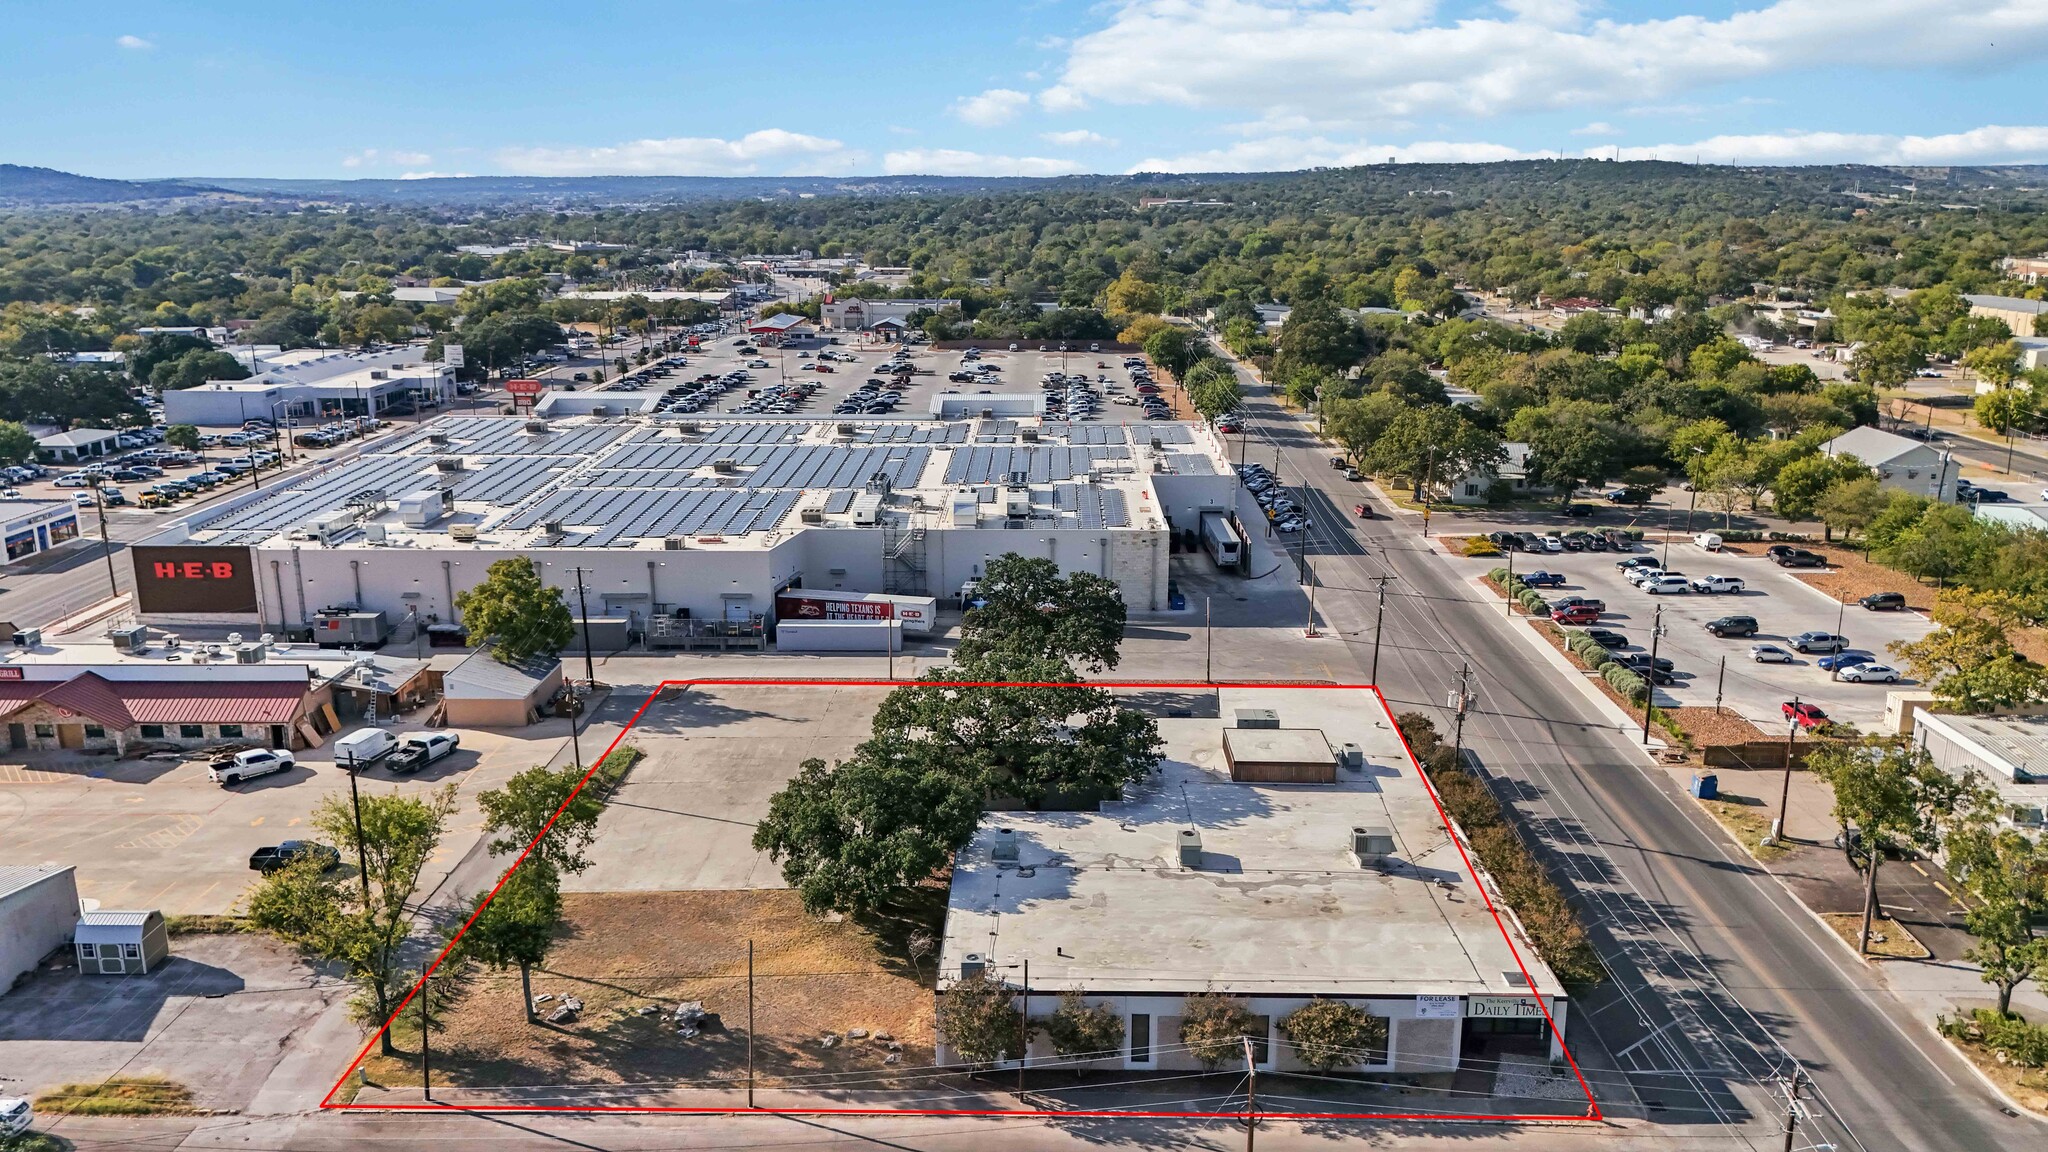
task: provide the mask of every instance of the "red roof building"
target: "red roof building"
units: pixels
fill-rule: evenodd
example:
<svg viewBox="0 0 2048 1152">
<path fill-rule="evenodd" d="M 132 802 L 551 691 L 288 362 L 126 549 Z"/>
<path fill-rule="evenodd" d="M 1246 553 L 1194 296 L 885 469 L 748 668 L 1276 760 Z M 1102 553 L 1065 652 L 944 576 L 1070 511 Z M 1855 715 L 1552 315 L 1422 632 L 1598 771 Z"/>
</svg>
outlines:
<svg viewBox="0 0 2048 1152">
<path fill-rule="evenodd" d="M 109 750 L 121 755 L 135 742 L 187 746 L 236 741 L 280 748 L 298 745 L 298 725 L 318 704 L 309 678 L 245 680 L 147 679 L 108 678 L 92 670 L 60 679 L 0 680 L 0 724 L 6 724 L 6 747 L 16 750 Z"/>
</svg>

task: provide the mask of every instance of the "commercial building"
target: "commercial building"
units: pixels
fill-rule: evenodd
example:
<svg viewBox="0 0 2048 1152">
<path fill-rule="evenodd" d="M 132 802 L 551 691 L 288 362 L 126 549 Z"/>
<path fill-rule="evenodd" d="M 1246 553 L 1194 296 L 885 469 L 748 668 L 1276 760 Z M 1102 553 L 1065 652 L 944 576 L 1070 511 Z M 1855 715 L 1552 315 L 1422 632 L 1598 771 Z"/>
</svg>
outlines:
<svg viewBox="0 0 2048 1152">
<path fill-rule="evenodd" d="M 1540 1062 L 1560 1058 L 1567 1005 L 1564 988 L 1537 956 L 1488 877 L 1467 868 L 1470 852 L 1449 828 L 1376 695 L 1349 688 L 1220 688 L 1213 717 L 1158 720 L 1167 748 L 1158 772 L 1095 811 L 992 812 L 955 860 L 940 960 L 939 996 L 964 977 L 995 976 L 1030 997 L 1026 1011 L 1044 1017 L 1070 992 L 1120 1013 L 1126 1026 L 1123 1049 L 1094 1066 L 1167 1072 L 1201 1067 L 1178 1033 L 1188 995 L 1219 994 L 1235 998 L 1251 1013 L 1253 1058 L 1263 1071 L 1303 1071 L 1282 1022 L 1317 997 L 1344 1001 L 1382 1022 L 1385 1036 L 1345 1071 L 1410 1075 L 1453 1073 L 1464 1063 L 1519 1057 Z M 1279 773 L 1244 772 L 1245 748 L 1266 749 Z M 1031 1061 L 1055 1056 L 1042 1037 L 1028 1049 Z M 940 1063 L 960 1062 L 941 1038 Z"/>
<path fill-rule="evenodd" d="M 99 751 L 123 754 L 138 742 L 164 747 L 202 747 L 214 743 L 237 742 L 276 747 L 304 746 L 296 730 L 316 706 L 311 669 L 302 663 L 255 664 L 215 663 L 202 657 L 198 661 L 112 661 L 85 664 L 11 661 L 0 664 L 0 722 L 6 725 L 5 747 L 11 751 Z"/>
<path fill-rule="evenodd" d="M 4 557 L 0 557 L 0 567 L 20 561 L 78 538 L 80 531 L 76 506 L 66 501 L 0 500 L 0 540 L 4 540 Z"/>
<path fill-rule="evenodd" d="M 842 330 L 861 331 L 873 328 L 881 321 L 893 321 L 897 327 L 906 326 L 913 314 L 920 311 L 934 311 L 959 302 L 939 299 L 839 299 L 829 293 L 820 303 L 821 327 L 828 330 Z"/>
<path fill-rule="evenodd" d="M 455 394 L 455 369 L 439 363 L 425 361 L 423 348 L 412 346 L 367 353 L 303 349 L 258 359 L 259 373 L 242 381 L 212 381 L 193 388 L 167 392 L 163 397 L 165 423 L 208 427 L 239 426 L 253 418 L 301 425 L 338 417 L 388 415 L 395 408 L 407 413 L 444 406 Z"/>
<path fill-rule="evenodd" d="M 1927 442 L 1908 438 L 1867 425 L 1853 429 L 1821 446 L 1827 456 L 1851 456 L 1872 468 L 1882 487 L 1951 502 L 1955 499 L 1959 468 L 1950 452 Z"/>
<path fill-rule="evenodd" d="M 487 646 L 477 650 L 444 675 L 443 688 L 446 722 L 452 726 L 467 728 L 512 728 L 533 724 L 543 717 L 545 706 L 562 690 L 563 682 L 562 662 L 554 658 L 535 658 L 511 663 L 501 662 Z"/>
<path fill-rule="evenodd" d="M 1912 742 L 1927 753 L 1937 767 L 1956 775 L 1973 772 L 1997 792 L 2004 823 L 2038 835 L 2044 829 L 2044 812 L 2048 812 L 2048 717 L 1994 717 L 1941 714 L 1920 707 L 1913 710 Z"/>
<path fill-rule="evenodd" d="M 2048 335 L 2048 328 L 2041 328 L 2042 316 L 2048 313 L 2048 301 L 1992 295 L 1964 294 L 1963 298 L 1970 306 L 1970 316 L 2002 320 L 2015 336 Z"/>
<path fill-rule="evenodd" d="M 0 866 L 0 997 L 6 994 L 21 975 L 33 971 L 43 958 L 63 947 L 70 939 L 80 908 L 74 867 Z"/>
<path fill-rule="evenodd" d="M 994 557 L 1014 551 L 1113 579 L 1136 612 L 1166 609 L 1169 530 L 1199 531 L 1201 512 L 1235 510 L 1239 488 L 1219 436 L 1199 424 L 1062 423 L 1033 418 L 815 420 L 810 418 L 583 418 L 562 421 L 450 416 L 369 444 L 361 457 L 239 495 L 188 517 L 132 548 L 141 619 L 161 627 L 219 625 L 305 637 L 323 608 L 348 605 L 431 626 L 460 623 L 455 601 L 501 559 L 533 562 L 545 582 L 575 595 L 579 569 L 589 613 L 629 619 L 635 632 L 659 632 L 659 622 L 773 622 L 775 595 L 791 587 L 951 598 Z"/>
<path fill-rule="evenodd" d="M 76 429 L 39 437 L 36 442 L 37 458 L 46 462 L 63 464 L 82 463 L 118 453 L 118 433 L 102 429 Z"/>
<path fill-rule="evenodd" d="M 770 341 L 794 338 L 808 334 L 811 322 L 804 316 L 792 313 L 781 313 L 749 322 L 747 329 L 749 334 Z"/>
</svg>

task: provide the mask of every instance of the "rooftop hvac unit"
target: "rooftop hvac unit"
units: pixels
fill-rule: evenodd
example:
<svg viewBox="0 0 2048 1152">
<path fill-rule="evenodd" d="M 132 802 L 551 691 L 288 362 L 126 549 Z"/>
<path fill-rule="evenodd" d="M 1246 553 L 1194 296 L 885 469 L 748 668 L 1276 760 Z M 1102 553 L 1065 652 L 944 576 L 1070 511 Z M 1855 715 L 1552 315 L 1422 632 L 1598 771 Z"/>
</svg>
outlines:
<svg viewBox="0 0 2048 1152">
<path fill-rule="evenodd" d="M 245 665 L 262 663 L 265 659 L 265 649 L 263 645 L 258 643 L 248 643 L 237 646 L 235 650 L 236 663 Z"/>
<path fill-rule="evenodd" d="M 968 953 L 962 956 L 960 967 L 960 975 L 962 980 L 969 980 L 981 978 L 987 969 L 987 962 L 985 956 L 980 953 Z"/>
<path fill-rule="evenodd" d="M 1024 427 L 1019 430 L 1019 434 L 1022 441 L 1028 443 L 1033 443 L 1039 440 L 1039 430 L 1035 427 Z"/>
<path fill-rule="evenodd" d="M 428 443 L 434 445 L 445 445 L 449 443 L 451 437 L 445 432 L 436 431 L 428 433 L 426 438 Z"/>
<path fill-rule="evenodd" d="M 1030 494 L 1028 488 L 1014 487 L 1005 491 L 1005 505 L 1006 515 L 1013 517 L 1028 517 L 1030 513 Z"/>
<path fill-rule="evenodd" d="M 1351 843 L 1352 851 L 1362 864 L 1378 864 L 1395 851 L 1395 843 L 1391 830 L 1380 827 L 1355 826 L 1351 830 Z"/>
<path fill-rule="evenodd" d="M 371 524 L 364 527 L 366 539 L 369 544 L 380 545 L 387 543 L 387 526 L 380 524 Z"/>
<path fill-rule="evenodd" d="M 543 534 L 549 537 L 558 539 L 565 535 L 565 522 L 558 520 L 550 520 L 543 523 Z"/>
<path fill-rule="evenodd" d="M 608 406 L 604 405 L 595 405 L 590 410 L 590 415 L 594 417 L 606 417 L 610 415 Z"/>
<path fill-rule="evenodd" d="M 840 423 L 836 425 L 835 434 L 839 436 L 848 437 L 854 436 L 857 432 L 856 424 L 848 423 Z"/>
<path fill-rule="evenodd" d="M 479 532 L 478 526 L 474 524 L 456 524 L 449 527 L 449 535 L 452 540 L 459 542 L 473 542 L 478 538 Z"/>
<path fill-rule="evenodd" d="M 1161 439 L 1156 436 L 1150 437 L 1149 446 L 1155 452 L 1163 450 L 1163 444 Z"/>
<path fill-rule="evenodd" d="M 675 426 L 679 433 L 693 434 L 702 432 L 702 423 L 695 421 L 678 422 Z"/>
<path fill-rule="evenodd" d="M 117 650 L 132 653 L 138 653 L 146 650 L 148 637 L 147 627 L 140 625 L 127 625 L 110 628 L 106 634 Z"/>
<path fill-rule="evenodd" d="M 384 380 L 389 378 L 388 370 L 374 369 L 369 372 L 370 379 L 375 380 Z"/>
<path fill-rule="evenodd" d="M 524 422 L 524 431 L 531 434 L 546 434 L 551 430 L 547 421 L 543 419 L 531 419 Z"/>
<path fill-rule="evenodd" d="M 726 458 L 714 460 L 712 466 L 715 473 L 735 473 L 738 469 L 738 463 L 735 459 Z"/>
<path fill-rule="evenodd" d="M 819 507 L 814 506 L 803 508 L 800 512 L 800 521 L 805 524 L 822 524 L 824 520 L 824 510 Z"/>
<path fill-rule="evenodd" d="M 1281 724 L 1276 710 L 1268 709 L 1236 709 L 1235 714 L 1235 726 L 1239 729 L 1278 729 Z"/>
<path fill-rule="evenodd" d="M 1341 747 L 1338 753 L 1338 761 L 1341 767 L 1356 771 L 1363 769 L 1363 761 L 1362 748 L 1356 742 L 1346 742 Z"/>
<path fill-rule="evenodd" d="M 664 550 L 683 550 L 687 548 L 687 537 L 675 535 L 664 537 Z"/>
<path fill-rule="evenodd" d="M 985 419 L 991 419 L 995 416 L 993 408 L 983 408 L 980 412 L 980 416 Z"/>
<path fill-rule="evenodd" d="M 1025 471 L 1012 471 L 1006 474 L 1006 481 L 1009 486 L 1023 486 L 1029 483 L 1029 473 Z"/>
<path fill-rule="evenodd" d="M 886 496 L 892 491 L 892 485 L 888 472 L 879 471 L 871 474 L 864 486 L 865 491 Z"/>
<path fill-rule="evenodd" d="M 1199 831 L 1194 829 L 1182 829 L 1177 838 L 1179 863 L 1182 867 L 1199 868 L 1202 861 L 1202 843 Z"/>
<path fill-rule="evenodd" d="M 1016 863 L 1019 859 L 1019 849 L 1014 830 L 1009 828 L 996 828 L 991 848 L 991 859 L 995 861 Z"/>
</svg>

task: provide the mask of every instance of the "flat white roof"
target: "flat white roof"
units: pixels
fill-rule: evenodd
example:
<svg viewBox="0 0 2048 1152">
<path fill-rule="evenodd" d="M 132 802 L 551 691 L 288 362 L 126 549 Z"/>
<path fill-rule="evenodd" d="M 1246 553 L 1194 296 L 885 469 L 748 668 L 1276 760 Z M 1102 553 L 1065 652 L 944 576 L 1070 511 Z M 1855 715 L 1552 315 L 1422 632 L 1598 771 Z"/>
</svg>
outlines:
<svg viewBox="0 0 2048 1152">
<path fill-rule="evenodd" d="M 1098 812 L 992 812 L 955 862 L 939 970 L 956 977 L 963 957 L 977 953 L 995 968 L 1030 962 L 1033 989 L 1126 993 L 1339 994 L 1357 996 L 1562 994 L 1562 989 L 1486 884 L 1515 940 L 1512 949 L 1378 698 L 1367 690 L 1339 688 L 1224 688 L 1217 691 L 1220 719 L 1160 719 L 1168 756 L 1157 776 Z M 1336 785 L 1232 783 L 1221 749 L 1223 726 L 1244 707 L 1274 709 L 1289 728 L 1319 728 L 1333 744 L 1358 743 L 1364 768 L 1340 768 Z M 1385 867 L 1365 866 L 1352 854 L 1352 829 L 1390 830 L 1396 849 Z M 998 828 L 1011 829 L 1020 857 L 1014 865 L 990 859 Z M 1188 828 L 1200 835 L 1201 866 L 1182 866 L 1178 838 Z M 1524 963 L 1535 988 L 1521 984 Z"/>
</svg>

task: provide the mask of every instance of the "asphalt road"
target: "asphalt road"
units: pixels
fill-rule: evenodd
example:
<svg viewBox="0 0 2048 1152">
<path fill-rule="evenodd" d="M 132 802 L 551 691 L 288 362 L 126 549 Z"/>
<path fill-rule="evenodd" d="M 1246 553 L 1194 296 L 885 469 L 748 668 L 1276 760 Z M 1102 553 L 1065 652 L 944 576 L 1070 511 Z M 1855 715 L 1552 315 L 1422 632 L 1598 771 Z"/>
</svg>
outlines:
<svg viewBox="0 0 2048 1152">
<path fill-rule="evenodd" d="M 1618 1113 L 1632 1109 L 1676 1123 L 1729 1123 L 1767 1132 L 1777 1126 L 1773 1079 L 1801 1070 L 1811 1079 L 1807 1138 L 1855 1149 L 2005 1149 L 2042 1138 L 2037 1121 L 2009 1116 L 1970 1070 L 1817 928 L 1781 887 L 1647 765 L 1635 742 L 1511 635 L 1497 605 L 1481 601 L 1432 556 L 1414 517 L 1357 521 L 1349 511 L 1365 491 L 1328 467 L 1329 451 L 1247 377 L 1251 430 L 1254 460 L 1278 458 L 1284 483 L 1306 484 L 1315 531 L 1305 550 L 1318 582 L 1318 613 L 1364 672 L 1371 663 L 1376 576 L 1390 576 L 1378 682 L 1396 710 L 1425 709 L 1449 732 L 1444 703 L 1462 664 L 1474 669 L 1476 705 L 1465 723 L 1465 745 L 1540 841 L 1539 850 L 1570 883 L 1615 978 L 1573 1010 L 1598 1038 L 1583 1051 L 1597 1092 Z"/>
</svg>

